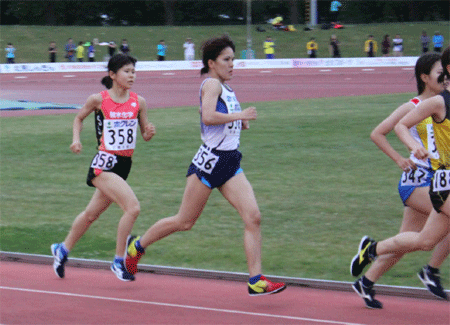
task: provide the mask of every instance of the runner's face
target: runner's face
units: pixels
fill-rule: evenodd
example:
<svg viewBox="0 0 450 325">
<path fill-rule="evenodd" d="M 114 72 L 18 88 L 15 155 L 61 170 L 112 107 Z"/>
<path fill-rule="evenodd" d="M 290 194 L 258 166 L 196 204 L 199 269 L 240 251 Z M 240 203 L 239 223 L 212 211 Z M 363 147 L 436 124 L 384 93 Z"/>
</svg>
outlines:
<svg viewBox="0 0 450 325">
<path fill-rule="evenodd" d="M 433 66 L 431 70 L 429 75 L 425 78 L 426 87 L 437 94 L 444 90 L 444 83 L 439 83 L 438 80 L 439 77 L 443 71 L 443 69 L 442 65 L 440 61 L 437 61 Z"/>
<path fill-rule="evenodd" d="M 235 56 L 234 55 L 234 51 L 229 47 L 225 48 L 215 60 L 210 60 L 210 72 L 211 76 L 219 79 L 223 82 L 231 79 L 233 74 L 234 60 Z"/>
<path fill-rule="evenodd" d="M 132 63 L 125 65 L 117 71 L 117 73 L 110 72 L 111 77 L 121 88 L 130 89 L 134 83 L 136 76 L 135 66 Z"/>
</svg>

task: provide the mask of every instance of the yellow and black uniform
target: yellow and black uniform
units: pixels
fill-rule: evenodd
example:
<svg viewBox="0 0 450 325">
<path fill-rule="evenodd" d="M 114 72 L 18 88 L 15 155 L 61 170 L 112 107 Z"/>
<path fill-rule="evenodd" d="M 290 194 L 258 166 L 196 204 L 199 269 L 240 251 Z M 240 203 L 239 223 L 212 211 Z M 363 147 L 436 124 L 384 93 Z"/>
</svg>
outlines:
<svg viewBox="0 0 450 325">
<path fill-rule="evenodd" d="M 318 45 L 316 41 L 314 40 L 310 40 L 307 44 L 306 46 L 308 55 L 310 58 L 316 58 L 317 56 Z"/>
<path fill-rule="evenodd" d="M 365 41 L 364 49 L 368 56 L 369 57 L 373 57 L 376 55 L 378 48 L 377 42 L 376 41 L 372 39 L 369 39 Z"/>
<path fill-rule="evenodd" d="M 450 93 L 448 90 L 444 90 L 440 95 L 443 97 L 446 109 L 446 114 L 444 120 L 438 122 L 433 120 L 434 135 L 437 149 L 439 154 L 438 163 L 438 168 L 435 173 L 430 189 L 430 197 L 434 208 L 437 212 L 441 212 L 440 209 L 447 199 L 450 193 Z"/>
</svg>

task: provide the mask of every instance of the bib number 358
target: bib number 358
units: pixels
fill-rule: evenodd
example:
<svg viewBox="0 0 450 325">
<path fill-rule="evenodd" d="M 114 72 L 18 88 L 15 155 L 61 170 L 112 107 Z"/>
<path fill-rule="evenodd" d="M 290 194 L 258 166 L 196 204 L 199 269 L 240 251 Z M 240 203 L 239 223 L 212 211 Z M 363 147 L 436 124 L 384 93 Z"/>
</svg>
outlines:
<svg viewBox="0 0 450 325">
<path fill-rule="evenodd" d="M 192 161 L 192 162 L 195 166 L 201 170 L 206 173 L 211 174 L 216 164 L 219 159 L 219 156 L 215 155 L 216 154 L 212 153 L 210 149 L 206 148 L 202 145 L 194 157 Z"/>
<path fill-rule="evenodd" d="M 117 162 L 117 157 L 114 155 L 107 153 L 108 152 L 99 151 L 94 158 L 91 164 L 91 168 L 105 170 L 110 170 L 114 167 Z"/>
<path fill-rule="evenodd" d="M 449 191 L 450 189 L 450 170 L 437 170 L 435 173 L 433 180 L 433 190 L 434 192 L 445 191 Z"/>
</svg>

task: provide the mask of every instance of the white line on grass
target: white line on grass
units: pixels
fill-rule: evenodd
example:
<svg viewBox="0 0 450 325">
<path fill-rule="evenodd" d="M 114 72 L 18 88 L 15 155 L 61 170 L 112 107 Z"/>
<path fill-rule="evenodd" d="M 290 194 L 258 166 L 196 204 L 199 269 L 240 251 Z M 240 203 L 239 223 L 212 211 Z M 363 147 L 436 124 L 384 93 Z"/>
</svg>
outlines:
<svg viewBox="0 0 450 325">
<path fill-rule="evenodd" d="M 60 292 L 39 290 L 20 288 L 0 286 L 0 289 L 36 293 L 47 294 L 72 297 L 94 299 L 120 302 L 127 303 L 135 303 L 139 304 L 159 306 L 179 308 L 197 310 L 244 315 L 275 318 L 279 319 L 294 320 L 305 321 L 319 323 L 351 325 L 360 325 L 360 324 L 327 320 L 307 318 L 283 315 L 268 314 L 262 313 L 258 313 L 235 310 L 223 309 L 206 307 L 185 305 L 156 302 L 138 300 L 119 298 L 89 295 L 71 293 L 67 292 Z"/>
</svg>

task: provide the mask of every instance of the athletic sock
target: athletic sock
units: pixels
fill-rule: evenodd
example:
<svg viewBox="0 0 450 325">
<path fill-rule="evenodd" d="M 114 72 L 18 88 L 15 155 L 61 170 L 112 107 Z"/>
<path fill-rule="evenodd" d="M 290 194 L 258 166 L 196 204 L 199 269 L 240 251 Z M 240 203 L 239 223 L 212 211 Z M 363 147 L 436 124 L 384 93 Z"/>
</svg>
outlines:
<svg viewBox="0 0 450 325">
<path fill-rule="evenodd" d="M 141 245 L 140 240 L 137 240 L 135 243 L 135 247 L 140 253 L 144 253 L 145 251 L 145 250 Z"/>
<path fill-rule="evenodd" d="M 429 265 L 426 266 L 426 267 L 429 272 L 433 274 L 435 274 L 439 273 L 439 269 L 437 268 L 432 267 Z"/>
<path fill-rule="evenodd" d="M 372 260 L 376 258 L 377 256 L 376 250 L 377 244 L 377 242 L 373 242 L 369 247 L 367 251 L 368 253 L 368 257 Z"/>
<path fill-rule="evenodd" d="M 367 288 L 373 287 L 374 283 L 364 276 L 361 278 L 362 284 L 363 286 Z"/>
<path fill-rule="evenodd" d="M 257 283 L 260 279 L 261 278 L 261 274 L 258 275 L 253 277 L 252 276 L 249 280 L 249 283 L 253 285 L 253 284 Z"/>
<path fill-rule="evenodd" d="M 68 250 L 64 243 L 65 242 L 61 243 L 60 248 L 63 253 L 63 254 L 68 255 L 70 251 Z"/>
<path fill-rule="evenodd" d="M 121 256 L 119 256 L 115 255 L 114 260 L 114 262 L 118 262 L 119 263 L 124 261 L 124 258 Z"/>
</svg>

